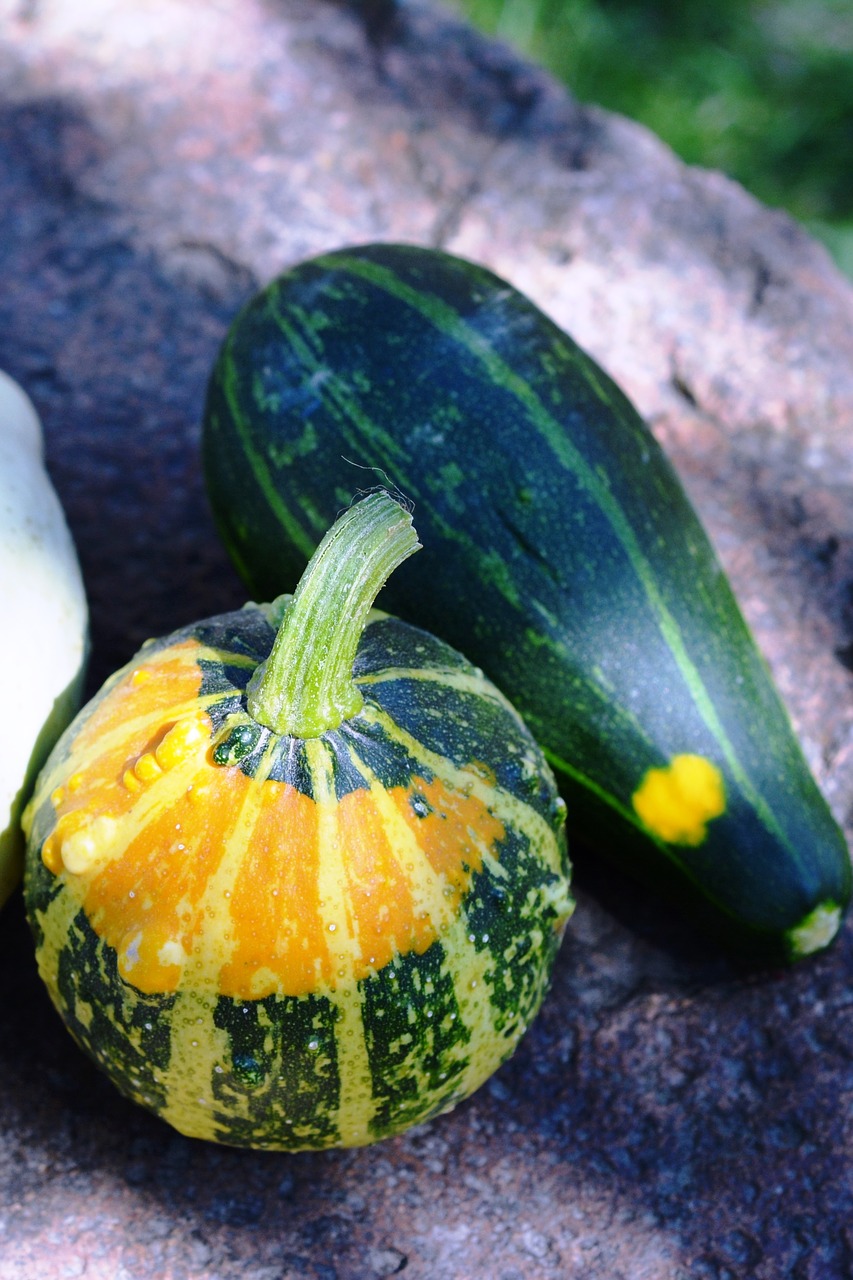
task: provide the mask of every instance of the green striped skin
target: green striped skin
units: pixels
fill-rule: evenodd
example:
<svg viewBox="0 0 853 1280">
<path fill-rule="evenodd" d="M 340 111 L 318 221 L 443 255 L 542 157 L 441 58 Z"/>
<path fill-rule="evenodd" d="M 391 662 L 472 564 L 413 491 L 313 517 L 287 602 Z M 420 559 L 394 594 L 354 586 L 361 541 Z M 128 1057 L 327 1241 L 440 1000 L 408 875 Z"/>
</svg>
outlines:
<svg viewBox="0 0 853 1280">
<path fill-rule="evenodd" d="M 394 612 L 441 635 L 479 664 L 520 710 L 555 769 L 569 804 L 570 834 L 607 852 L 627 870 L 665 890 L 725 945 L 764 960 L 794 959 L 829 942 L 850 896 L 850 863 L 844 841 L 805 763 L 789 721 L 711 547 L 668 461 L 630 403 L 599 367 L 526 299 L 487 270 L 447 255 L 410 246 L 374 245 L 325 255 L 291 270 L 249 302 L 232 325 L 209 381 L 202 450 L 211 503 L 223 538 L 252 592 L 265 596 L 291 587 L 335 510 L 380 478 L 411 498 L 425 550 L 386 589 L 381 601 Z"/>
<path fill-rule="evenodd" d="M 542 1000 L 571 904 L 562 801 L 543 755 L 506 699 L 455 650 L 417 629 L 373 610 L 362 636 L 353 675 L 365 701 L 357 715 L 316 739 L 281 736 L 255 722 L 246 710 L 246 686 L 270 652 L 284 601 L 204 621 L 146 646 L 84 709 L 61 740 L 43 771 L 29 812 L 25 899 L 42 975 L 67 1028 L 124 1093 L 189 1135 L 240 1146 L 290 1150 L 370 1143 L 448 1110 L 474 1090 L 511 1054 Z"/>
</svg>

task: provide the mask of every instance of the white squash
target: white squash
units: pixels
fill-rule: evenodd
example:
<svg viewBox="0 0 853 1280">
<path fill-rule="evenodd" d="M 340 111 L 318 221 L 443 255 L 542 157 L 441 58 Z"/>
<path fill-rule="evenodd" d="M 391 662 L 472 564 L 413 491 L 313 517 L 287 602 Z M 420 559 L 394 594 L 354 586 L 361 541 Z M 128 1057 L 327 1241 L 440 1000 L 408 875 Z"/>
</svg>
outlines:
<svg viewBox="0 0 853 1280">
<path fill-rule="evenodd" d="M 16 382 L 0 370 L 0 602 L 3 608 L 0 629 L 0 669 L 3 681 L 3 709 L 0 718 L 0 907 L 20 880 L 23 862 L 23 841 L 19 820 L 41 764 L 79 706 L 87 653 L 88 615 L 83 583 L 75 548 L 58 498 L 44 467 L 42 427 L 31 401 Z"/>
</svg>

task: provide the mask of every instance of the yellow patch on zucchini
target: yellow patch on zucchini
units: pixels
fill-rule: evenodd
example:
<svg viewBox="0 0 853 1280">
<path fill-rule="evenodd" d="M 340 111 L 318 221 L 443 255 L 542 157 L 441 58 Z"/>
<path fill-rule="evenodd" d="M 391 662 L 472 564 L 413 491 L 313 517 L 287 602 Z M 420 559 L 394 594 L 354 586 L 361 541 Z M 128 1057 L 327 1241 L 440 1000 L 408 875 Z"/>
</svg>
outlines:
<svg viewBox="0 0 853 1280">
<path fill-rule="evenodd" d="M 633 807 L 645 828 L 667 843 L 697 847 L 707 838 L 707 823 L 725 812 L 726 800 L 723 778 L 718 767 L 701 755 L 679 754 L 672 758 L 668 766 L 649 769 L 632 797 Z"/>
</svg>

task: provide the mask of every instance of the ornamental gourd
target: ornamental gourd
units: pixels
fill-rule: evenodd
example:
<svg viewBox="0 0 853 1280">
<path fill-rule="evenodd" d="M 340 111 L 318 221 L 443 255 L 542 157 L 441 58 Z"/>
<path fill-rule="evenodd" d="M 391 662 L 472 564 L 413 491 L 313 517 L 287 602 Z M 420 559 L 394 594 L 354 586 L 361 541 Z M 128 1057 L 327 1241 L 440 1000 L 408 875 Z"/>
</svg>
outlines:
<svg viewBox="0 0 853 1280">
<path fill-rule="evenodd" d="M 370 608 L 387 575 L 419 546 L 409 513 L 385 493 L 373 493 L 347 511 L 324 538 L 293 597 L 206 620 L 147 645 L 79 714 L 48 761 L 26 816 L 29 835 L 25 893 L 41 974 L 70 1032 L 125 1094 L 192 1136 L 257 1148 L 294 1149 L 369 1143 L 447 1110 L 477 1087 L 512 1051 L 540 1005 L 571 905 L 563 804 L 544 758 L 516 712 L 481 672 L 439 639 Z"/>
<path fill-rule="evenodd" d="M 59 500 L 44 467 L 42 431 L 36 411 L 20 386 L 0 371 L 0 581 L 3 593 L 4 626 L 0 629 L 0 658 L 5 675 L 0 750 L 0 907 L 21 878 L 24 846 L 19 818 L 42 763 L 80 705 L 87 650 L 88 610 L 77 556 Z"/>
<path fill-rule="evenodd" d="M 808 955 L 833 939 L 850 895 L 850 861 L 842 836 L 806 765 L 787 716 L 710 545 L 669 462 L 634 408 L 604 371 L 530 301 L 486 269 L 449 255 L 412 246 L 380 244 L 330 253 L 297 266 L 253 297 L 234 320 L 211 375 L 204 417 L 203 448 L 210 499 L 221 533 L 251 592 L 289 590 L 333 510 L 373 468 L 414 500 L 425 549 L 410 573 L 392 581 L 386 598 L 395 614 L 436 631 L 480 666 L 517 706 L 555 769 L 569 805 L 569 833 L 671 895 L 727 947 L 773 963 Z"/>
</svg>

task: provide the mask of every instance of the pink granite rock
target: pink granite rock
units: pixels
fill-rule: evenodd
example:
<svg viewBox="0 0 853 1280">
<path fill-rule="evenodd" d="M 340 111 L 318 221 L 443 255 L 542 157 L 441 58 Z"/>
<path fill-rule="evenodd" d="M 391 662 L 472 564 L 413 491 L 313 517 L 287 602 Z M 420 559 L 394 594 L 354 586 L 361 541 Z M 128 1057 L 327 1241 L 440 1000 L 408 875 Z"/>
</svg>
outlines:
<svg viewBox="0 0 853 1280">
<path fill-rule="evenodd" d="M 488 264 L 529 294 L 600 360 L 640 406 L 681 472 L 779 682 L 818 778 L 849 835 L 853 827 L 853 290 L 805 233 L 719 175 L 686 168 L 641 127 L 575 102 L 546 76 L 429 4 L 303 0 L 155 0 L 135 6 L 115 0 L 0 0 L 0 362 L 28 388 L 44 417 L 50 466 L 78 543 L 92 603 L 95 683 L 128 657 L 144 638 L 243 599 L 208 516 L 196 451 L 206 373 L 231 315 L 256 286 L 304 256 L 344 244 L 384 238 L 442 246 Z M 372 1150 L 286 1157 L 237 1152 L 187 1141 L 121 1100 L 68 1040 L 41 991 L 18 899 L 3 913 L 0 942 L 0 1280 L 58 1277 L 365 1280 L 402 1273 L 425 1280 L 704 1280 L 713 1277 L 819 1280 L 853 1275 L 853 1203 L 849 1183 L 853 943 L 848 925 L 831 952 L 789 974 L 739 975 L 665 908 L 586 859 L 576 913 L 547 1005 L 513 1060 L 458 1112 Z"/>
</svg>

